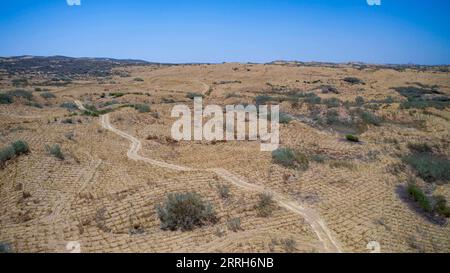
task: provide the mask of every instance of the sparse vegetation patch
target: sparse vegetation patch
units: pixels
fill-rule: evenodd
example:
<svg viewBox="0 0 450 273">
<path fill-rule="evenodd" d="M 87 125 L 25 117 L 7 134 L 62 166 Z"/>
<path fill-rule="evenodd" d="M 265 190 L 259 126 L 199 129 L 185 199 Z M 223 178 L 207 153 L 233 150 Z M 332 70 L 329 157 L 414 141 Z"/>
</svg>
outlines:
<svg viewBox="0 0 450 273">
<path fill-rule="evenodd" d="M 173 194 L 169 194 L 165 202 L 156 206 L 156 210 L 161 223 L 162 229 L 175 231 L 176 230 L 184 230 L 182 231 L 192 230 L 196 227 L 200 227 L 208 224 L 215 223 L 217 220 L 216 214 L 211 203 L 203 200 L 200 195 L 193 193 L 177 193 Z"/>
<path fill-rule="evenodd" d="M 54 144 L 56 145 L 50 146 L 52 147 L 48 146 L 46 148 L 51 155 L 61 160 L 64 160 L 65 158 L 65 157 L 62 151 L 60 146 L 58 144 Z"/>
<path fill-rule="evenodd" d="M 306 155 L 302 153 L 292 149 L 288 148 L 280 148 L 272 152 L 272 158 L 274 163 L 281 165 L 288 168 L 297 168 L 305 170 L 308 169 L 309 165 L 309 161 Z"/>
<path fill-rule="evenodd" d="M 2 93 L 0 93 L 0 104 L 12 104 L 14 102 L 12 96 L 8 94 Z"/>
<path fill-rule="evenodd" d="M 0 149 L 0 167 L 4 167 L 7 161 L 24 154 L 28 154 L 30 151 L 28 144 L 24 141 L 20 140 L 15 142 L 10 145 Z"/>
<path fill-rule="evenodd" d="M 343 81 L 348 83 L 351 84 L 365 84 L 361 79 L 354 77 L 347 77 L 343 79 Z"/>
<path fill-rule="evenodd" d="M 275 206 L 275 202 L 273 201 L 273 197 L 271 193 L 261 193 L 259 196 L 259 200 L 255 207 L 258 213 L 258 216 L 263 217 L 268 217 L 272 215 Z"/>
</svg>

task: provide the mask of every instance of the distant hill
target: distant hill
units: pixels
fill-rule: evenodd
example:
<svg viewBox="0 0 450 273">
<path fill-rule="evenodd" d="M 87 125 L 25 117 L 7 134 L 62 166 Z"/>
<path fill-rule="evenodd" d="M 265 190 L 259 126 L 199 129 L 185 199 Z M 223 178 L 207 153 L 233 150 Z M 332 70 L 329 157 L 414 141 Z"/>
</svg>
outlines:
<svg viewBox="0 0 450 273">
<path fill-rule="evenodd" d="M 36 56 L 17 56 L 13 57 L 0 57 L 0 70 L 12 75 L 23 74 L 40 74 L 60 76 L 75 76 L 79 75 L 88 76 L 95 76 L 99 77 L 111 75 L 112 69 L 116 67 L 135 65 L 164 65 L 157 63 L 153 63 L 141 60 L 104 58 L 77 58 L 62 56 L 52 56 L 48 57 Z"/>
</svg>

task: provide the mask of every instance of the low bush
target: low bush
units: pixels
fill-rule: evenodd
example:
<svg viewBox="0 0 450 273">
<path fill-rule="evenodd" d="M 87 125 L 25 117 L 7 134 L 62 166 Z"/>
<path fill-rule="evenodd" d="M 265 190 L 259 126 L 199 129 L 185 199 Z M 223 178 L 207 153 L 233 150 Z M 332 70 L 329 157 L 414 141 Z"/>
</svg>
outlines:
<svg viewBox="0 0 450 273">
<path fill-rule="evenodd" d="M 348 141 L 357 143 L 360 142 L 359 137 L 352 135 L 348 134 L 350 135 L 346 135 L 346 140 L 348 140 Z"/>
<path fill-rule="evenodd" d="M 337 124 L 341 123 L 340 119 L 339 118 L 339 114 L 337 110 L 333 109 L 332 109 L 328 111 L 327 111 L 325 116 L 326 120 L 326 123 L 329 125 Z"/>
<path fill-rule="evenodd" d="M 364 83 L 361 79 L 354 77 L 347 77 L 343 79 L 343 81 L 351 84 L 364 84 Z"/>
<path fill-rule="evenodd" d="M 285 252 L 290 253 L 294 252 L 297 248 L 297 244 L 295 240 L 293 238 L 289 238 L 289 239 L 282 240 L 280 241 L 285 251 Z"/>
<path fill-rule="evenodd" d="M 15 151 L 13 147 L 11 146 L 7 146 L 7 147 L 0 149 L 0 165 L 2 166 L 9 160 L 15 157 Z"/>
<path fill-rule="evenodd" d="M 311 160 L 318 163 L 324 163 L 327 159 L 327 157 L 326 156 L 317 154 L 318 155 L 315 155 L 311 156 Z"/>
<path fill-rule="evenodd" d="M 18 87 L 23 87 L 28 85 L 28 80 L 24 78 L 19 78 L 21 79 L 16 79 L 12 80 L 12 85 Z"/>
<path fill-rule="evenodd" d="M 0 104 L 10 104 L 14 102 L 12 96 L 8 94 L 0 93 Z"/>
<path fill-rule="evenodd" d="M 16 156 L 17 155 L 28 154 L 30 152 L 29 145 L 24 141 L 20 140 L 15 142 L 11 145 L 13 148 Z"/>
<path fill-rule="evenodd" d="M 361 114 L 361 118 L 365 123 L 373 125 L 378 126 L 382 123 L 382 119 L 370 112 L 364 111 Z"/>
<path fill-rule="evenodd" d="M 413 108 L 420 109 L 424 109 L 430 107 L 438 109 L 443 109 L 450 106 L 450 97 L 444 95 L 440 92 L 434 88 L 430 88 L 409 86 L 399 87 L 392 88 L 396 91 L 401 95 L 407 98 L 407 101 L 402 103 L 401 107 L 405 109 L 409 109 Z"/>
<path fill-rule="evenodd" d="M 274 203 L 272 194 L 268 193 L 261 193 L 259 196 L 259 200 L 255 207 L 256 208 L 258 212 L 258 216 L 263 217 L 268 217 L 272 215 L 274 208 Z"/>
<path fill-rule="evenodd" d="M 285 113 L 282 113 L 282 111 L 279 115 L 279 123 L 282 124 L 288 124 L 293 120 L 291 116 Z M 271 116 L 269 112 L 268 118 L 272 117 Z"/>
<path fill-rule="evenodd" d="M 321 102 L 329 108 L 335 108 L 340 106 L 341 105 L 341 101 L 337 98 L 331 98 L 327 99 L 321 100 L 323 101 Z"/>
<path fill-rule="evenodd" d="M 260 95 L 256 97 L 255 100 L 256 105 L 264 105 L 272 101 L 273 99 L 274 98 L 268 95 Z"/>
<path fill-rule="evenodd" d="M 350 170 L 354 170 L 356 167 L 354 163 L 348 161 L 342 160 L 333 160 L 329 162 L 329 166 L 332 168 L 345 168 Z"/>
<path fill-rule="evenodd" d="M 0 243 L 0 254 L 5 254 L 12 253 L 13 251 L 11 245 L 9 243 L 1 242 Z"/>
<path fill-rule="evenodd" d="M 322 91 L 323 94 L 327 94 L 331 93 L 335 94 L 339 94 L 339 92 L 337 88 L 333 86 L 329 85 L 323 85 L 318 88 Z"/>
<path fill-rule="evenodd" d="M 147 113 L 151 111 L 150 106 L 146 104 L 138 104 L 134 105 L 134 108 L 140 113 Z"/>
<path fill-rule="evenodd" d="M 200 227 L 207 224 L 215 223 L 217 220 L 216 214 L 211 204 L 203 200 L 200 195 L 193 193 L 176 193 L 174 194 L 169 194 L 165 202 L 156 206 L 156 210 L 161 223 L 161 228 L 165 230 L 184 230 L 182 231 L 192 230 L 196 227 Z"/>
<path fill-rule="evenodd" d="M 418 186 L 412 183 L 410 183 L 407 187 L 407 192 L 412 199 L 425 211 L 428 212 L 432 212 L 432 205 L 429 198 L 428 197 Z"/>
<path fill-rule="evenodd" d="M 288 168 L 299 168 L 305 170 L 309 167 L 309 161 L 308 159 L 304 154 L 289 148 L 280 148 L 272 152 L 272 158 L 274 163 L 281 165 Z"/>
<path fill-rule="evenodd" d="M 411 152 L 418 153 L 432 153 L 432 148 L 429 144 L 425 143 L 408 143 L 408 148 L 409 148 Z"/>
<path fill-rule="evenodd" d="M 307 93 L 304 99 L 304 102 L 310 104 L 314 105 L 316 104 L 320 104 L 322 102 L 322 98 L 317 95 L 314 93 Z"/>
<path fill-rule="evenodd" d="M 358 106 L 360 107 L 364 105 L 365 103 L 365 101 L 363 97 L 359 96 L 355 99 L 355 103 L 357 107 Z"/>
<path fill-rule="evenodd" d="M 434 210 L 437 214 L 446 218 L 450 218 L 450 208 L 447 204 L 447 201 L 444 196 L 436 196 L 432 199 L 434 199 Z"/>
<path fill-rule="evenodd" d="M 50 147 L 47 147 L 47 149 L 51 155 L 52 155 L 57 158 L 64 161 L 65 157 L 62 151 L 60 146 L 57 144 L 54 145 Z"/>
<path fill-rule="evenodd" d="M 403 157 L 403 161 L 409 165 L 416 170 L 418 175 L 425 181 L 430 182 L 435 182 L 440 181 L 446 183 L 450 182 L 450 160 L 442 156 L 438 156 L 430 154 L 424 153 L 416 153 Z"/>
<path fill-rule="evenodd" d="M 144 79 L 139 77 L 135 78 L 134 77 L 134 81 L 140 82 L 144 82 Z"/>
<path fill-rule="evenodd" d="M 24 141 L 19 140 L 4 148 L 0 149 L 0 166 L 4 166 L 7 161 L 12 159 L 17 156 L 19 156 L 23 154 L 28 154 L 30 151 L 28 144 Z"/>
<path fill-rule="evenodd" d="M 242 230 L 241 225 L 241 219 L 239 218 L 233 218 L 227 221 L 227 223 L 228 229 L 234 232 L 238 232 L 238 231 Z"/>
<path fill-rule="evenodd" d="M 172 98 L 164 98 L 160 101 L 162 102 L 160 103 L 169 104 L 177 102 Z"/>
<path fill-rule="evenodd" d="M 52 93 L 50 92 L 44 92 L 46 93 L 41 93 L 40 96 L 45 99 L 52 99 L 57 97 Z"/>
<path fill-rule="evenodd" d="M 202 95 L 203 94 L 190 92 L 185 96 L 188 98 L 192 100 L 193 100 L 198 97 L 201 98 L 205 97 Z"/>
<path fill-rule="evenodd" d="M 7 92 L 7 94 L 13 97 L 22 98 L 29 100 L 32 100 L 33 98 L 33 96 L 32 92 L 24 90 L 18 89 L 16 90 L 15 90 Z"/>
<path fill-rule="evenodd" d="M 101 115 L 103 115 L 111 112 L 114 109 L 109 108 L 100 110 L 99 111 L 95 105 L 85 105 L 86 110 L 83 113 L 83 115 L 88 116 L 94 117 L 98 117 Z"/>
<path fill-rule="evenodd" d="M 125 93 L 119 92 L 113 92 L 115 93 L 110 93 L 110 97 L 111 96 L 115 98 L 119 98 L 125 96 Z"/>
<path fill-rule="evenodd" d="M 64 108 L 71 111 L 76 110 L 78 110 L 78 106 L 74 103 L 72 102 L 65 102 L 60 105 L 61 108 Z"/>
<path fill-rule="evenodd" d="M 230 190 L 229 186 L 223 184 L 219 184 L 217 187 L 217 192 L 218 190 L 219 196 L 223 199 L 228 199 L 230 196 Z"/>
<path fill-rule="evenodd" d="M 75 134 L 75 133 L 71 131 L 72 132 L 68 132 L 63 135 L 69 140 L 74 140 Z"/>
<path fill-rule="evenodd" d="M 65 119 L 61 122 L 64 124 L 74 124 L 74 123 L 73 119 L 69 118 Z"/>
<path fill-rule="evenodd" d="M 44 106 L 39 103 L 33 101 L 29 101 L 25 103 L 25 105 L 41 109 L 44 108 L 42 107 Z"/>
</svg>

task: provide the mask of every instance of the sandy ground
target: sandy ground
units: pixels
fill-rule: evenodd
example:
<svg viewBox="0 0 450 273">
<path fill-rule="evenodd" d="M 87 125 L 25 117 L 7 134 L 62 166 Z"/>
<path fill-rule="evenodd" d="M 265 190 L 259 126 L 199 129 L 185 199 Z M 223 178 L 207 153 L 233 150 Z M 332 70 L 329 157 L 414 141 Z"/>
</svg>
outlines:
<svg viewBox="0 0 450 273">
<path fill-rule="evenodd" d="M 274 88 L 316 92 L 323 99 L 336 97 L 343 101 L 353 101 L 360 95 L 365 101 L 383 100 L 390 96 L 396 101 L 405 99 L 390 87 L 407 86 L 416 84 L 438 85 L 440 91 L 450 95 L 450 79 L 446 73 L 439 73 L 377 69 L 358 70 L 348 66 L 332 67 L 300 67 L 281 65 L 223 64 L 164 67 L 160 68 L 126 67 L 132 77 L 115 77 L 109 82 L 100 83 L 94 79 L 77 82 L 65 87 L 51 87 L 57 98 L 45 100 L 34 91 L 34 99 L 45 106 L 41 109 L 27 105 L 22 100 L 10 105 L 0 105 L 1 148 L 18 139 L 27 140 L 32 153 L 11 160 L 0 172 L 0 242 L 8 242 L 17 252 L 67 252 L 66 244 L 73 241 L 78 241 L 83 252 L 370 252 L 367 246 L 370 241 L 380 242 L 381 252 L 450 252 L 450 231 L 448 225 L 436 224 L 413 208 L 411 203 L 402 199 L 398 189 L 406 184 L 411 170 L 391 171 L 395 166 L 401 165 L 400 155 L 407 153 L 407 142 L 426 142 L 438 145 L 443 153 L 449 156 L 448 141 L 450 137 L 450 111 L 431 109 L 426 113 L 400 109 L 398 103 L 385 104 L 376 111 L 377 115 L 403 121 L 372 126 L 360 135 L 362 144 L 354 144 L 344 141 L 342 132 L 319 128 L 299 118 L 281 127 L 281 146 L 300 149 L 308 154 L 319 154 L 350 163 L 351 168 L 311 161 L 308 170 L 288 169 L 273 163 L 270 153 L 260 151 L 260 142 L 173 142 L 169 136 L 173 121 L 170 112 L 175 103 L 193 105 L 186 93 L 203 93 L 205 104 L 254 103 L 255 97 L 262 94 L 279 95 Z M 196 191 L 213 204 L 219 216 L 219 223 L 186 232 L 162 231 L 154 207 L 170 193 Z M 114 100 L 119 104 L 144 103 L 151 105 L 151 113 L 139 113 L 131 108 L 120 108 L 109 114 L 99 117 L 74 115 L 59 106 L 64 102 L 77 102 L 78 107 L 93 104 L 99 105 Z M 254 207 L 261 192 L 272 192 L 277 206 L 271 217 L 259 217 Z M 302 118 L 308 109 L 283 102 L 280 110 Z M 59 144 L 67 158 L 63 162 L 48 154 L 46 145 Z M 216 191 L 219 184 L 229 185 L 231 192 L 230 200 L 222 200 Z M 450 200 L 449 184 L 434 185 L 432 191 Z M 227 220 L 241 218 L 242 231 L 234 232 L 227 227 Z M 339 90 L 339 94 L 323 94 L 317 88 L 322 85 L 333 85 Z M 361 78 L 366 85 L 349 85 L 341 80 L 349 76 Z M 117 99 L 107 95 L 114 91 L 127 94 Z M 2 90 L 12 89 L 7 80 L 2 80 Z M 295 241 L 295 249 L 288 248 L 285 242 L 289 239 Z M 411 126 L 419 121 L 426 125 L 421 127 Z M 138 76 L 145 81 L 134 81 Z M 70 118 L 74 123 L 63 123 Z"/>
</svg>

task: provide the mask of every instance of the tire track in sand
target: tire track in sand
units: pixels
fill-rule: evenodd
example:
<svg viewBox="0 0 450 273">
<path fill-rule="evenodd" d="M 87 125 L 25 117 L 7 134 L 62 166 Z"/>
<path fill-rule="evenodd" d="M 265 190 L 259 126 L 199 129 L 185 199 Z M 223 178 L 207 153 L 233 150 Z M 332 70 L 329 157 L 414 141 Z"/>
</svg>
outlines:
<svg viewBox="0 0 450 273">
<path fill-rule="evenodd" d="M 138 153 L 142 146 L 141 142 L 136 138 L 128 134 L 113 127 L 110 122 L 109 113 L 100 117 L 100 123 L 102 127 L 113 132 L 118 135 L 131 141 L 131 145 L 127 155 L 131 160 L 143 161 L 153 165 L 177 171 L 208 171 L 214 173 L 223 179 L 243 189 L 259 193 L 270 193 L 273 195 L 273 199 L 282 207 L 303 217 L 305 220 L 311 227 L 321 243 L 326 252 L 337 253 L 342 253 L 343 251 L 337 239 L 333 236 L 331 231 L 327 227 L 324 221 L 314 210 L 301 206 L 298 203 L 283 195 L 267 189 L 261 186 L 249 183 L 243 178 L 227 170 L 221 168 L 205 169 L 196 169 L 163 162 L 140 156 Z M 84 108 L 81 102 L 76 101 L 76 104 L 79 105 L 80 109 Z"/>
</svg>

